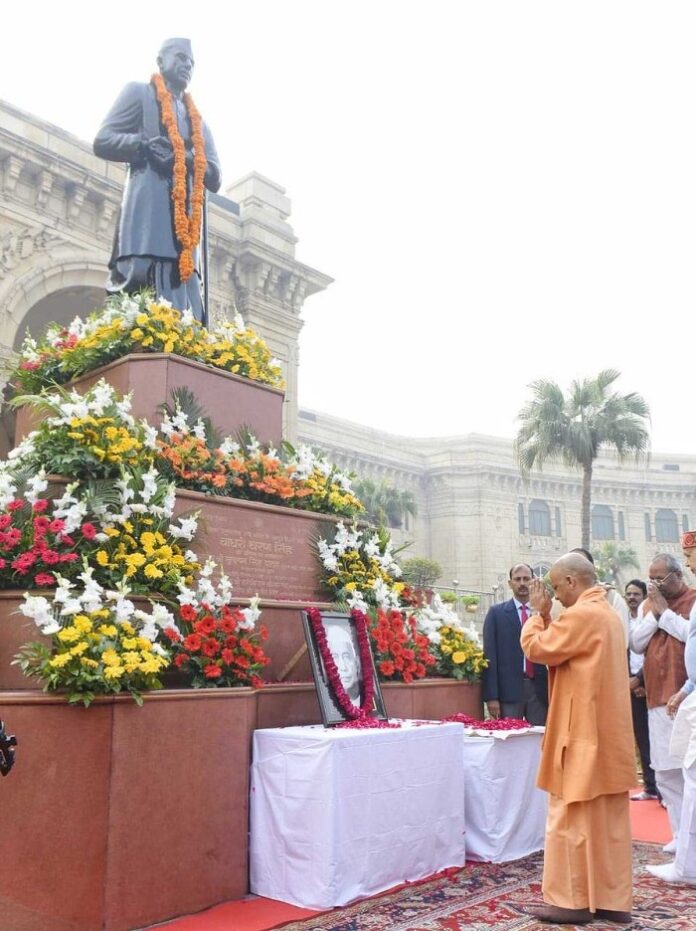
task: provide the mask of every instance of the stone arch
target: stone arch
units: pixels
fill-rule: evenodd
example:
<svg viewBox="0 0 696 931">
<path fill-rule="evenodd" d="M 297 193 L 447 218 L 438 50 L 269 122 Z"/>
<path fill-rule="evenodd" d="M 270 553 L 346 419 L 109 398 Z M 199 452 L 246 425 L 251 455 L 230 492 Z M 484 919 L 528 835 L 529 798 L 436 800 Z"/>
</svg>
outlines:
<svg viewBox="0 0 696 931">
<path fill-rule="evenodd" d="M 33 263 L 27 273 L 14 276 L 11 289 L 4 300 L 4 312 L 0 317 L 0 355 L 7 359 L 20 348 L 29 325 L 34 336 L 40 336 L 46 324 L 52 321 L 67 323 L 77 315 L 82 316 L 103 304 L 105 293 L 106 269 L 103 256 L 78 255 L 57 262 L 49 257 Z M 14 412 L 3 404 L 0 413 L 0 457 L 4 458 L 14 444 Z M 4 379 L 1 380 L 0 389 L 4 389 Z"/>
<path fill-rule="evenodd" d="M 50 258 L 43 259 L 40 263 L 33 263 L 29 272 L 14 278 L 12 289 L 4 302 L 4 311 L 0 323 L 0 343 L 10 351 L 19 349 L 28 324 L 35 335 L 39 335 L 45 325 L 52 320 L 68 323 L 77 314 L 82 315 L 102 305 L 105 297 L 105 286 L 107 270 L 102 256 L 84 254 L 52 263 Z"/>
</svg>

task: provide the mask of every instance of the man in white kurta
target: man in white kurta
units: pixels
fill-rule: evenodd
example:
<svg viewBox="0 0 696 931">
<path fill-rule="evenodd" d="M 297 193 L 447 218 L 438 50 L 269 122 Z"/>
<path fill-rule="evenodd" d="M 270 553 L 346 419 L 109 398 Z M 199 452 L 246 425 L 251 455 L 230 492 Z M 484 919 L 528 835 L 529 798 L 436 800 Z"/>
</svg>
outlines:
<svg viewBox="0 0 696 931">
<path fill-rule="evenodd" d="M 631 628 L 630 645 L 633 652 L 645 654 L 644 676 L 648 710 L 651 764 L 655 774 L 656 783 L 667 809 L 673 833 L 673 840 L 663 848 L 670 853 L 676 852 L 681 815 L 683 791 L 682 759 L 669 752 L 673 723 L 666 703 L 682 686 L 686 678 L 684 662 L 684 646 L 688 633 L 690 611 L 696 601 L 696 590 L 685 586 L 681 565 L 671 554 L 658 554 L 650 565 L 649 574 L 648 598 L 639 609 L 639 619 Z"/>
<path fill-rule="evenodd" d="M 646 867 L 648 871 L 667 882 L 696 885 L 696 603 L 691 612 L 685 651 L 685 663 L 688 679 L 679 691 L 668 702 L 668 712 L 676 716 L 673 727 L 670 748 L 671 755 L 682 760 L 683 796 L 675 859 L 672 863 Z M 687 564 L 692 571 L 696 572 L 696 531 L 689 531 L 683 535 L 682 542 Z"/>
</svg>

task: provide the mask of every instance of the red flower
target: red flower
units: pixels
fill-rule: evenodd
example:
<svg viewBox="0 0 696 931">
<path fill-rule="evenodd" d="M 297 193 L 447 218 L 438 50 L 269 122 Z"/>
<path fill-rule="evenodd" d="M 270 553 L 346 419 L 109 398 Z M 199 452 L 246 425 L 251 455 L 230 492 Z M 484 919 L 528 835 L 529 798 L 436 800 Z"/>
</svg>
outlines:
<svg viewBox="0 0 696 931">
<path fill-rule="evenodd" d="M 214 618 L 209 615 L 206 615 L 194 625 L 194 629 L 201 634 L 210 634 L 214 632 L 216 627 Z"/>
<path fill-rule="evenodd" d="M 10 514 L 4 514 L 0 516 L 0 531 L 4 531 L 12 522 L 12 518 Z"/>
<path fill-rule="evenodd" d="M 61 560 L 61 556 L 56 552 L 52 550 L 46 550 L 42 555 L 43 561 L 48 565 L 53 565 L 59 563 Z M 71 555 L 76 557 L 76 554 L 64 554 L 67 555 Z"/>
<path fill-rule="evenodd" d="M 234 653 L 231 649 L 223 648 L 221 655 L 222 662 L 229 666 L 234 660 Z"/>
<path fill-rule="evenodd" d="M 211 663 L 205 667 L 204 672 L 205 677 L 210 679 L 214 679 L 218 678 L 222 675 L 222 671 L 221 667 L 215 664 Z"/>
<path fill-rule="evenodd" d="M 174 628 L 170 626 L 164 629 L 164 635 L 168 638 L 170 642 L 175 643 L 181 641 L 181 636 L 178 631 Z"/>
<path fill-rule="evenodd" d="M 191 659 L 187 653 L 180 653 L 175 657 L 174 661 L 174 665 L 179 668 Z"/>
<path fill-rule="evenodd" d="M 94 525 L 86 521 L 81 527 L 81 532 L 84 538 L 88 540 L 91 540 L 95 538 L 97 531 Z"/>
<path fill-rule="evenodd" d="M 65 521 L 61 519 L 56 518 L 49 523 L 49 530 L 53 533 L 61 533 L 65 528 Z"/>
<path fill-rule="evenodd" d="M 44 535 L 48 532 L 51 522 L 46 516 L 37 516 L 33 522 L 36 535 Z"/>
<path fill-rule="evenodd" d="M 235 621 L 228 617 L 225 617 L 221 622 L 221 629 L 225 632 L 229 634 L 233 633 L 236 628 Z"/>
<path fill-rule="evenodd" d="M 220 650 L 220 646 L 217 640 L 213 638 L 209 638 L 202 643 L 202 653 L 211 658 L 216 656 Z"/>
<path fill-rule="evenodd" d="M 195 609 L 190 605 L 186 604 L 182 605 L 179 611 L 180 616 L 183 620 L 187 622 L 191 622 L 196 619 L 197 613 Z"/>
<path fill-rule="evenodd" d="M 24 505 L 24 501 L 19 499 L 14 499 L 6 505 L 7 509 L 11 511 L 15 511 L 21 509 Z"/>
<path fill-rule="evenodd" d="M 33 511 L 38 514 L 43 513 L 47 508 L 49 502 L 45 499 L 39 499 L 34 503 L 33 507 Z"/>
<path fill-rule="evenodd" d="M 36 585 L 41 586 L 45 586 L 54 584 L 54 576 L 50 573 L 40 573 L 36 575 L 34 580 Z"/>
<path fill-rule="evenodd" d="M 263 687 L 264 683 L 262 679 L 258 676 L 252 675 L 250 679 L 250 683 L 252 687 L 257 688 L 257 689 Z"/>
<path fill-rule="evenodd" d="M 201 647 L 202 643 L 201 637 L 198 634 L 194 633 L 188 635 L 184 640 L 184 645 L 185 649 L 194 652 L 199 651 Z"/>
<path fill-rule="evenodd" d="M 392 676 L 395 670 L 393 662 L 386 660 L 379 663 L 379 669 L 382 675 L 387 676 Z"/>
</svg>

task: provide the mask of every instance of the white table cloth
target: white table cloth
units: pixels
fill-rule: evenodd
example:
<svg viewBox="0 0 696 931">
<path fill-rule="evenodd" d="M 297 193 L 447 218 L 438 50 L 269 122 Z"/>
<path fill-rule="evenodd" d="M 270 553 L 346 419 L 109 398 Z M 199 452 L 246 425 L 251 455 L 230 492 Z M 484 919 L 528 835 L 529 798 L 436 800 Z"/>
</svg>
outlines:
<svg viewBox="0 0 696 931">
<path fill-rule="evenodd" d="M 254 732 L 250 809 L 250 884 L 252 893 L 306 907 L 322 909 L 343 905 L 363 896 L 372 895 L 406 881 L 420 879 L 447 867 L 465 865 L 463 731 L 462 724 L 408 726 L 400 728 L 364 730 L 328 729 L 318 726 L 265 729 Z"/>
<path fill-rule="evenodd" d="M 527 734 L 507 736 L 504 740 L 497 737 L 465 736 L 463 742 L 465 785 L 466 851 L 467 859 L 497 862 L 503 862 L 516 859 L 543 848 L 547 803 L 547 794 L 534 786 L 539 763 L 542 732 L 532 732 Z"/>
</svg>

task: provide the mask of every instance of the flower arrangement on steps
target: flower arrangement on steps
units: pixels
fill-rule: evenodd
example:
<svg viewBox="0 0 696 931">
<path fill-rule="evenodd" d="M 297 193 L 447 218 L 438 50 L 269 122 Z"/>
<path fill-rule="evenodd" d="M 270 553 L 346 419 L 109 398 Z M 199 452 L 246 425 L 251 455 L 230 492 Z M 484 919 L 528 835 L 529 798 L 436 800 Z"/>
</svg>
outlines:
<svg viewBox="0 0 696 931">
<path fill-rule="evenodd" d="M 192 607 L 181 601 L 183 586 L 190 586 L 200 569 L 197 555 L 185 546 L 197 532 L 197 515 L 173 516 L 177 485 L 288 506 L 352 514 L 362 507 L 351 491 L 349 478 L 306 447 L 263 448 L 249 433 L 239 443 L 228 437 L 220 441 L 200 416 L 195 419 L 179 406 L 165 416 L 159 429 L 131 415 L 129 397 L 123 398 L 102 380 L 84 394 L 58 388 L 37 396 L 19 396 L 14 403 L 39 406 L 45 417 L 0 466 L 0 583 L 9 588 L 56 589 L 51 599 L 29 600 L 24 607 L 25 616 L 38 609 L 42 634 L 54 638 L 22 653 L 22 669 L 29 675 L 40 675 L 48 688 L 67 688 L 72 701 L 80 691 L 88 702 L 93 694 L 160 687 L 162 671 L 172 660 L 194 686 L 261 684 L 260 673 L 268 660 L 260 645 L 264 633 L 254 630 L 259 610 L 233 608 L 229 600 L 222 604 L 219 592 L 210 604 L 200 601 L 198 618 L 191 618 Z M 158 631 L 154 656 L 129 669 L 116 661 L 121 640 L 103 633 L 112 627 L 112 599 L 87 613 L 72 600 L 81 620 L 76 629 L 63 605 L 57 615 L 68 634 L 56 631 L 46 617 L 69 585 L 88 579 L 105 593 L 118 592 L 121 606 L 133 595 L 151 596 L 175 608 L 176 623 Z M 124 638 L 142 637 L 143 610 L 140 606 L 123 618 L 135 631 Z M 62 475 L 77 479 L 63 484 L 51 477 Z M 91 614 L 102 611 L 103 624 Z M 212 634 L 198 642 L 202 631 Z"/>
<path fill-rule="evenodd" d="M 381 680 L 411 682 L 432 674 L 465 682 L 478 682 L 486 663 L 477 631 L 472 627 L 463 625 L 458 616 L 436 594 L 429 605 L 400 580 L 401 572 L 389 533 L 385 528 L 374 529 L 339 523 L 332 541 L 322 538 L 316 542 L 324 585 L 337 604 L 365 613 L 368 619 L 374 654 Z"/>
</svg>

